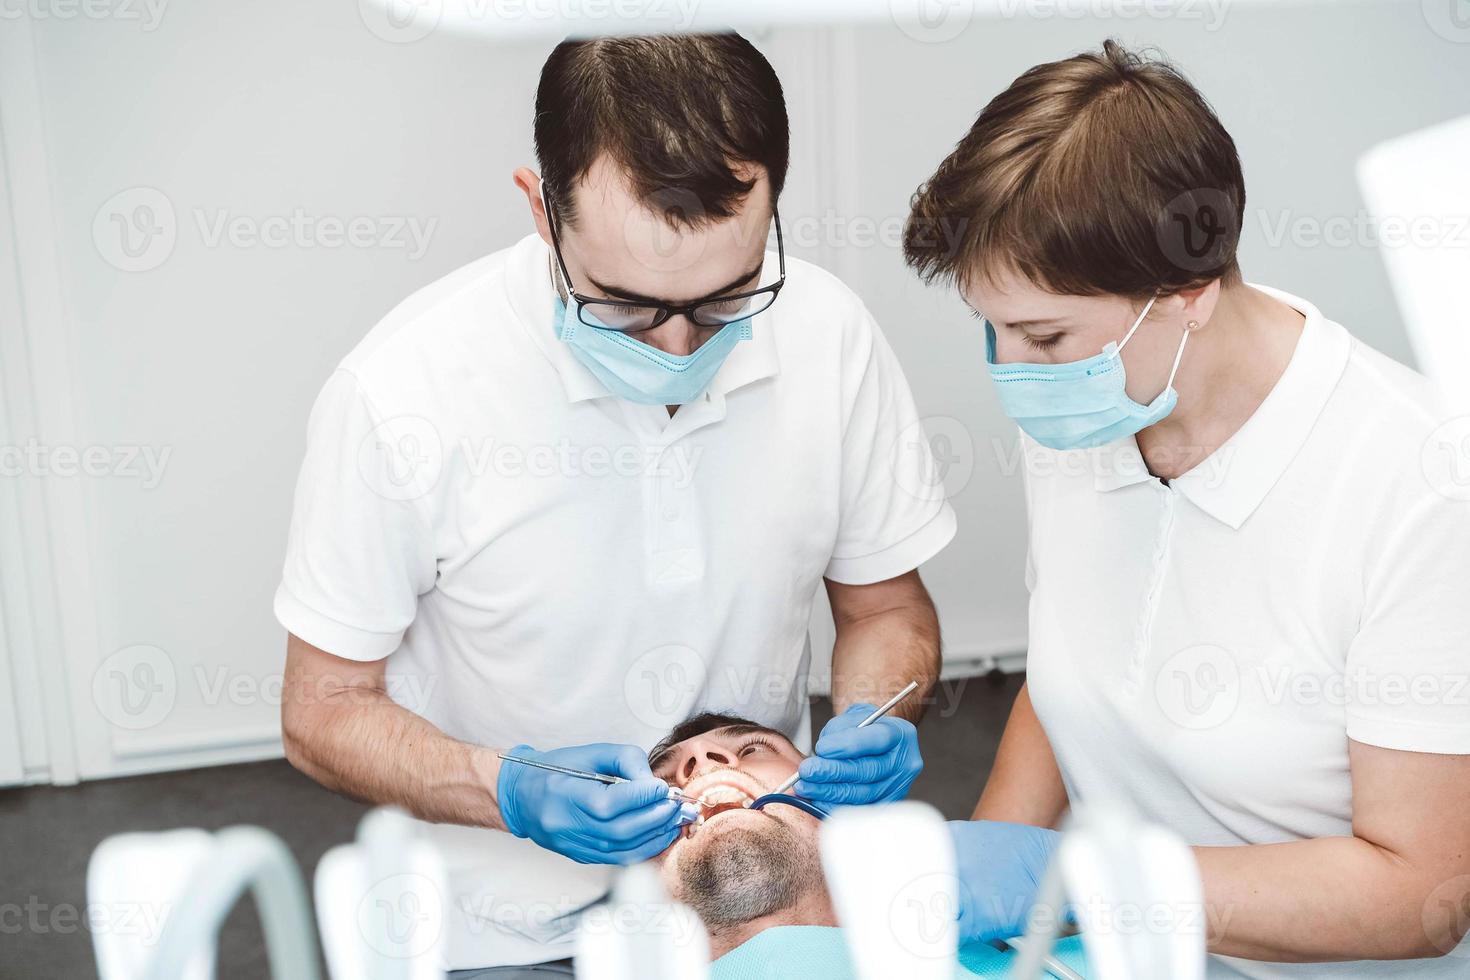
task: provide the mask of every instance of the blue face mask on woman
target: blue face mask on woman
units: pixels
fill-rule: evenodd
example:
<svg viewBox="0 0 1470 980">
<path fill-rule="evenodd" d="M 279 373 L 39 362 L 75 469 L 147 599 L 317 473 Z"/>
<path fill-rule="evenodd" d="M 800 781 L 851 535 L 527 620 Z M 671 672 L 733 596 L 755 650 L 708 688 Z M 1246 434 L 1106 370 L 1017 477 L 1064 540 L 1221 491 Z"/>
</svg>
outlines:
<svg viewBox="0 0 1470 980">
<path fill-rule="evenodd" d="M 588 325 L 579 319 L 576 308 L 557 296 L 555 317 L 558 339 L 567 344 L 576 358 L 614 395 L 636 403 L 660 405 L 681 405 L 694 401 L 704 392 L 737 343 L 753 336 L 749 317 L 725 325 L 688 356 L 673 355 L 641 342 L 620 331 Z"/>
<path fill-rule="evenodd" d="M 1166 418 L 1178 403 L 1173 384 L 1190 331 L 1185 329 L 1164 390 L 1146 406 L 1128 397 L 1121 351 L 1140 326 L 1155 301 L 1152 297 L 1119 343 L 1109 343 L 1100 354 L 1084 360 L 1058 364 L 996 363 L 996 330 L 986 321 L 986 360 L 1004 411 L 1037 443 L 1055 450 L 1094 448 L 1136 433 Z"/>
</svg>

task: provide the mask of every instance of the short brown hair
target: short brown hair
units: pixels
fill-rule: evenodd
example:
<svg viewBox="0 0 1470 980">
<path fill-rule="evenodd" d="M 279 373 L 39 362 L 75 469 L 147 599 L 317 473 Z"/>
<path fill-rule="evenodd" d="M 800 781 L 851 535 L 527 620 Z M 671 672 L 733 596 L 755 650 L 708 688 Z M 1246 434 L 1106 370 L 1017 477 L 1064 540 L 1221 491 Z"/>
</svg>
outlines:
<svg viewBox="0 0 1470 980">
<path fill-rule="evenodd" d="M 1048 291 L 1065 294 L 1142 296 L 1171 293 L 1239 275 L 1236 256 L 1246 195 L 1236 146 L 1204 98 L 1179 71 L 1162 60 L 1140 56 L 1109 39 L 1100 51 L 1030 68 L 985 107 L 965 137 L 914 196 L 904 238 L 905 259 L 928 282 L 940 277 L 963 285 L 974 276 L 1009 268 Z"/>
<path fill-rule="evenodd" d="M 729 217 L 755 184 L 740 173 L 741 165 L 758 164 L 766 169 L 774 201 L 784 184 L 789 158 L 789 125 L 782 87 L 771 65 L 755 47 L 736 33 L 702 35 L 614 37 L 564 41 L 553 50 L 542 70 L 535 103 L 534 143 L 542 174 L 562 220 L 573 220 L 572 188 L 604 153 L 623 169 L 639 198 L 663 211 L 671 222 L 696 225 L 713 218 Z"/>
</svg>

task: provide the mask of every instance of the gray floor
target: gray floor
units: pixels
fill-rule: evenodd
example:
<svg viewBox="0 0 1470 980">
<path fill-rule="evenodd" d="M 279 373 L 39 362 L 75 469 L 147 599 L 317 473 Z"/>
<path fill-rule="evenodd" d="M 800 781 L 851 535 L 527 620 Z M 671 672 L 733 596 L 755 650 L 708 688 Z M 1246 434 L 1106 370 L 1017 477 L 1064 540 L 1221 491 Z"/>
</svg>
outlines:
<svg viewBox="0 0 1470 980">
<path fill-rule="evenodd" d="M 0 791 L 0 978 L 95 978 L 90 935 L 85 926 L 85 867 L 97 842 L 114 833 L 188 826 L 216 829 L 238 823 L 266 827 L 286 840 L 308 877 L 327 848 L 350 839 L 364 807 L 323 790 L 280 761 L 86 783 L 70 788 L 41 787 Z M 950 818 L 967 817 L 993 760 L 1003 722 L 1021 679 L 1009 676 L 1002 684 L 987 679 L 947 682 L 920 728 L 926 768 L 910 796 L 933 803 Z M 245 902 L 231 917 L 221 938 L 218 976 L 223 980 L 268 977 L 253 909 Z M 830 717 L 830 706 L 823 702 L 815 707 L 818 725 Z"/>
</svg>

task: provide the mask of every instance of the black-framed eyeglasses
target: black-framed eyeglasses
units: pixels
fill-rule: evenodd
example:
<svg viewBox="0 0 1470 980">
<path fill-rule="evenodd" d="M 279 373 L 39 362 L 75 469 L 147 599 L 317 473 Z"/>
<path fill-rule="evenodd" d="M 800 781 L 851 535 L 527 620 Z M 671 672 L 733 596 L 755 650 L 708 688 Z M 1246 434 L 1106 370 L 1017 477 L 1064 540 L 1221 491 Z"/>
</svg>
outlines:
<svg viewBox="0 0 1470 980">
<path fill-rule="evenodd" d="M 713 328 L 722 327 L 764 311 L 773 304 L 786 279 L 783 238 L 779 215 L 773 207 L 773 219 L 777 242 L 779 277 L 775 283 L 757 289 L 710 298 L 686 305 L 593 298 L 580 295 L 573 287 L 560 247 L 555 214 L 548 193 L 544 198 L 555 257 L 564 283 L 572 301 L 576 302 L 579 321 L 589 326 L 625 333 L 637 333 L 655 328 L 676 315 L 683 315 L 699 326 Z"/>
</svg>

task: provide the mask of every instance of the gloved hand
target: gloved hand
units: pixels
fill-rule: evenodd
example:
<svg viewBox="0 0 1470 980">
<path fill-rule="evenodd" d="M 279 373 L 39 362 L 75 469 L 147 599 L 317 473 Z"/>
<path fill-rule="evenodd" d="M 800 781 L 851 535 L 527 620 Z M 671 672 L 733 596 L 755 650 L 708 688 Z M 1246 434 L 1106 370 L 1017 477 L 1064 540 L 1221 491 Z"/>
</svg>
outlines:
<svg viewBox="0 0 1470 980">
<path fill-rule="evenodd" d="M 792 789 L 797 795 L 816 802 L 837 805 L 861 805 L 902 799 L 923 767 L 915 725 L 906 720 L 886 715 L 864 729 L 856 726 L 875 710 L 872 704 L 854 704 L 823 727 L 815 746 L 815 755 L 804 760 L 799 767 L 800 779 Z"/>
<path fill-rule="evenodd" d="M 981 820 L 949 821 L 949 826 L 956 850 L 959 882 L 959 931 L 961 943 L 1009 938 L 1023 935 L 1045 871 L 1061 839 L 1061 834 L 1053 830 L 1020 824 Z"/>
<path fill-rule="evenodd" d="M 695 806 L 667 800 L 669 785 L 651 774 L 645 753 L 631 745 L 591 744 L 540 752 L 519 744 L 509 754 L 572 768 L 626 777 L 630 782 L 610 785 L 502 760 L 497 785 L 500 812 L 508 831 L 585 864 L 632 864 L 655 857 L 674 841 L 680 827 L 698 817 Z"/>
</svg>

